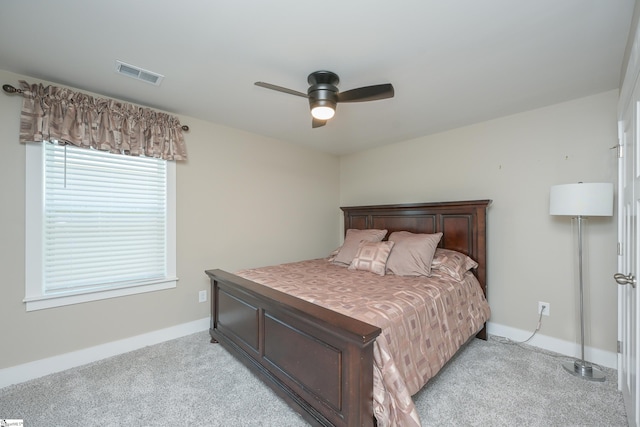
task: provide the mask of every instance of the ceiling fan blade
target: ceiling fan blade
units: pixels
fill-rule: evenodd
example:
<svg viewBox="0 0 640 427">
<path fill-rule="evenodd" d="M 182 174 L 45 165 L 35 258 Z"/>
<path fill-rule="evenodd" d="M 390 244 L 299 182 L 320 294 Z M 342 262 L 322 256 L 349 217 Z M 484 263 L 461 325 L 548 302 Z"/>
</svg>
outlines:
<svg viewBox="0 0 640 427">
<path fill-rule="evenodd" d="M 327 121 L 325 120 L 321 120 L 314 118 L 312 118 L 312 128 L 317 128 L 325 125 Z"/>
<path fill-rule="evenodd" d="M 302 97 L 307 98 L 308 98 L 308 94 L 304 93 L 283 87 L 259 81 L 260 82 L 255 82 L 255 85 L 258 86 L 269 89 L 285 93 Z"/>
<path fill-rule="evenodd" d="M 358 102 L 371 101 L 390 98 L 394 97 L 394 89 L 392 84 L 381 84 L 379 85 L 367 86 L 338 93 L 338 102 Z"/>
</svg>

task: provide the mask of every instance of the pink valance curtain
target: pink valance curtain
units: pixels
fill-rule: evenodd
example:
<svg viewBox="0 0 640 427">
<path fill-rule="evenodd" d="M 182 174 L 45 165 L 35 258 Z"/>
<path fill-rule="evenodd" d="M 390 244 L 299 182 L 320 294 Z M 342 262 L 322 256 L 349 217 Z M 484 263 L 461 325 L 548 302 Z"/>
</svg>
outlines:
<svg viewBox="0 0 640 427">
<path fill-rule="evenodd" d="M 23 98 L 20 126 L 20 143 L 51 141 L 55 140 L 76 146 L 129 155 L 141 155 L 169 160 L 186 160 L 187 156 L 181 125 L 177 117 L 151 109 L 109 99 L 97 98 L 65 88 L 36 84 L 30 85 L 24 81 L 20 81 Z"/>
</svg>

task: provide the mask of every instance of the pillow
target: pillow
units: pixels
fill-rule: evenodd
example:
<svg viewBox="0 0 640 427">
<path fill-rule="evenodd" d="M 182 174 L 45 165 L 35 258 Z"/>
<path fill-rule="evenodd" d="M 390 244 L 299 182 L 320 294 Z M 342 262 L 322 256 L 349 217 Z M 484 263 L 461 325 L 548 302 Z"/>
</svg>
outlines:
<svg viewBox="0 0 640 427">
<path fill-rule="evenodd" d="M 387 230 L 371 229 L 360 230 L 354 229 L 348 229 L 346 233 L 344 243 L 339 249 L 338 253 L 335 257 L 332 262 L 335 263 L 350 265 L 355 256 L 361 241 L 380 242 L 386 236 Z"/>
<path fill-rule="evenodd" d="M 373 242 L 361 241 L 355 256 L 348 269 L 353 270 L 360 270 L 369 271 L 379 275 L 384 276 L 388 257 L 391 252 L 395 242 L 388 241 L 382 242 Z"/>
<path fill-rule="evenodd" d="M 404 231 L 391 233 L 389 240 L 394 242 L 395 244 L 387 262 L 387 268 L 388 272 L 401 276 L 431 276 L 431 265 L 438 244 L 442 236 L 442 233 L 428 234 L 417 234 Z"/>
<path fill-rule="evenodd" d="M 338 248 L 331 252 L 327 258 L 329 262 L 333 262 L 338 253 L 339 253 L 340 247 L 338 247 Z"/>
<path fill-rule="evenodd" d="M 478 267 L 478 263 L 466 255 L 456 251 L 446 249 L 438 248 L 435 253 L 431 268 L 440 272 L 447 274 L 456 279 L 461 281 L 465 272 Z"/>
</svg>

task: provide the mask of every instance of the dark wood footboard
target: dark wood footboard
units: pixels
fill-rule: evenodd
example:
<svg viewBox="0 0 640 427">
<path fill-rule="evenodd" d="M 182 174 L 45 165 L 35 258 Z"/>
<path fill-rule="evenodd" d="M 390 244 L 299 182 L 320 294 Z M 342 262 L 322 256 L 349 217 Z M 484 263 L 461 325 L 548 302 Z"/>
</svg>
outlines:
<svg viewBox="0 0 640 427">
<path fill-rule="evenodd" d="M 380 333 L 380 328 L 368 324 L 220 270 L 206 270 L 212 285 L 212 302 L 211 337 L 233 352 L 294 408 L 313 424 L 325 426 L 374 426 L 372 408 L 373 374 L 373 342 Z"/>
</svg>

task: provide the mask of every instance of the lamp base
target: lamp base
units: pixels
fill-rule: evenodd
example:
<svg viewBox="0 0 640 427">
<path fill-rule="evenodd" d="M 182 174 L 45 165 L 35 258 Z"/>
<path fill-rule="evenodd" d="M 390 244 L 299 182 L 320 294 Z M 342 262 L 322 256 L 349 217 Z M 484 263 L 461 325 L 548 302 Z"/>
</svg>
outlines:
<svg viewBox="0 0 640 427">
<path fill-rule="evenodd" d="M 606 376 L 603 372 L 594 367 L 588 362 L 581 360 L 576 360 L 573 362 L 566 362 L 562 364 L 565 370 L 566 370 L 573 375 L 590 381 L 596 381 L 600 382 L 605 381 Z"/>
</svg>

